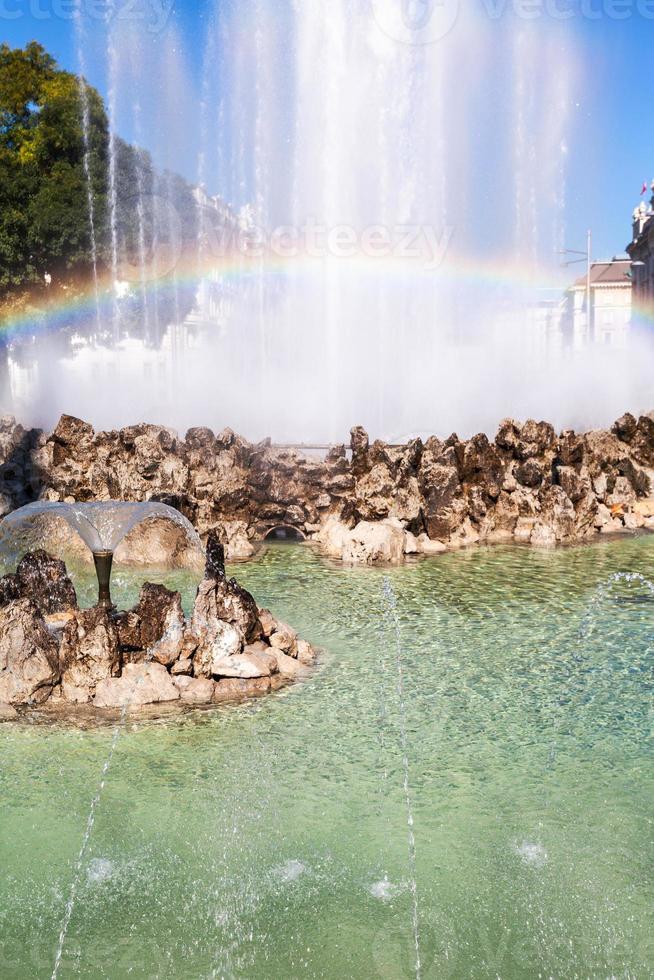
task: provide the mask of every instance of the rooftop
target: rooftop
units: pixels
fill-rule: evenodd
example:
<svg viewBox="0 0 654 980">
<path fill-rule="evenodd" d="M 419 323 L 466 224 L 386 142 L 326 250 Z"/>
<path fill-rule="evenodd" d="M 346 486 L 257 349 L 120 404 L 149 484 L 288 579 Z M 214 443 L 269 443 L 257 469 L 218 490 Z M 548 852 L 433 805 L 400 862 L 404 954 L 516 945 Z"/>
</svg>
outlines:
<svg viewBox="0 0 654 980">
<path fill-rule="evenodd" d="M 631 286 L 631 281 L 627 273 L 631 272 L 631 259 L 620 256 L 609 259 L 593 262 L 591 266 L 591 285 L 596 286 L 610 285 L 614 286 L 618 285 L 627 287 Z M 575 281 L 573 289 L 586 288 L 586 276 L 584 275 Z"/>
</svg>

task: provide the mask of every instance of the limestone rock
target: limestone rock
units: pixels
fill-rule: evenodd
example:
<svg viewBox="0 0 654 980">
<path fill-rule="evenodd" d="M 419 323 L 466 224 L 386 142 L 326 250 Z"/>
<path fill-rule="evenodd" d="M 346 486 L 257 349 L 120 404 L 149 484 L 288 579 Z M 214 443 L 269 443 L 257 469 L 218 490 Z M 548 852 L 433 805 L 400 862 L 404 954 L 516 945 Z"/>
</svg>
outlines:
<svg viewBox="0 0 654 980">
<path fill-rule="evenodd" d="M 170 667 L 178 658 L 182 650 L 184 639 L 185 621 L 180 594 L 172 592 L 161 585 L 147 583 L 142 586 L 138 604 L 130 611 L 119 615 L 117 625 L 121 647 L 142 651 L 142 659 L 150 659 Z"/>
<path fill-rule="evenodd" d="M 369 440 L 368 434 L 364 428 L 360 426 L 356 426 L 351 429 L 350 447 L 352 452 L 352 465 L 355 472 L 365 472 L 368 460 Z"/>
<path fill-rule="evenodd" d="M 17 578 L 15 574 L 8 574 L 0 578 L 0 607 L 18 599 L 21 597 L 20 587 Z"/>
<path fill-rule="evenodd" d="M 0 703 L 0 724 L 17 720 L 19 717 L 18 713 L 12 705 L 4 703 Z"/>
<path fill-rule="evenodd" d="M 298 636 L 296 631 L 291 627 L 281 621 L 277 621 L 274 631 L 270 637 L 270 645 L 276 650 L 280 650 L 291 656 L 297 656 L 297 646 Z"/>
<path fill-rule="evenodd" d="M 143 664 L 126 664 L 120 677 L 108 677 L 98 682 L 95 691 L 94 705 L 99 708 L 132 708 L 146 705 L 172 702 L 180 699 L 180 692 L 163 665 L 156 663 L 145 663 Z"/>
<path fill-rule="evenodd" d="M 202 678 L 194 678 L 185 675 L 173 676 L 173 682 L 179 691 L 180 695 L 182 701 L 195 704 L 207 704 L 211 703 L 213 698 L 215 685 L 213 680 Z"/>
<path fill-rule="evenodd" d="M 297 660 L 302 664 L 306 666 L 310 666 L 314 664 L 316 660 L 316 652 L 312 646 L 305 640 L 297 640 Z"/>
<path fill-rule="evenodd" d="M 96 607 L 88 610 L 78 610 L 63 631 L 60 650 L 60 659 L 62 679 L 62 691 L 64 700 L 75 703 L 87 703 L 92 700 L 98 683 L 120 674 L 120 657 L 118 631 L 114 622 L 104 609 Z"/>
<path fill-rule="evenodd" d="M 419 553 L 425 555 L 436 555 L 441 554 L 447 551 L 447 546 L 443 543 L 439 541 L 432 541 L 426 533 L 423 533 L 417 537 L 417 544 Z"/>
<path fill-rule="evenodd" d="M 245 644 L 243 635 L 239 628 L 214 617 L 208 617 L 202 621 L 202 626 L 194 614 L 192 629 L 193 635 L 197 637 L 197 647 L 193 656 L 194 675 L 209 678 L 216 674 L 216 665 L 225 659 L 241 653 Z"/>
<path fill-rule="evenodd" d="M 48 698 L 59 679 L 59 664 L 57 643 L 48 630 L 36 605 L 28 599 L 17 599 L 0 609 L 0 703 L 13 705 L 18 704 L 41 703 Z"/>
<path fill-rule="evenodd" d="M 347 563 L 360 564 L 391 563 L 398 563 L 403 559 L 404 551 L 404 530 L 399 526 L 390 522 L 377 523 L 367 522 L 360 522 L 347 536 L 344 542 L 341 558 Z"/>
<path fill-rule="evenodd" d="M 259 617 L 264 637 L 268 638 L 273 633 L 277 623 L 271 612 L 266 609 L 259 609 Z"/>
<path fill-rule="evenodd" d="M 271 691 L 271 680 L 269 676 L 249 679 L 235 678 L 225 678 L 215 683 L 213 698 L 213 703 L 227 702 L 265 695 Z"/>
<path fill-rule="evenodd" d="M 62 612 L 77 608 L 77 598 L 75 589 L 66 569 L 64 562 L 50 556 L 43 550 L 26 554 L 17 566 L 16 577 L 19 591 L 21 595 L 32 600 L 44 616 Z"/>
<path fill-rule="evenodd" d="M 230 656 L 218 660 L 214 660 L 212 666 L 212 674 L 216 677 L 225 677 L 246 679 L 264 677 L 270 677 L 272 672 L 266 659 L 256 654 L 247 654 L 243 653 Z"/>
<path fill-rule="evenodd" d="M 310 672 L 309 666 L 298 659 L 291 657 L 277 649 L 276 654 L 277 668 L 282 677 L 293 679 L 299 679 L 308 676 Z"/>
<path fill-rule="evenodd" d="M 324 551 L 329 557 L 341 559 L 343 554 L 344 546 L 350 532 L 350 528 L 336 517 L 332 515 L 325 523 L 316 538 Z"/>
<path fill-rule="evenodd" d="M 636 434 L 638 425 L 636 418 L 630 413 L 626 413 L 614 423 L 611 430 L 620 440 L 628 443 L 631 442 Z"/>
<path fill-rule="evenodd" d="M 246 642 L 254 642 L 261 636 L 262 631 L 257 604 L 251 594 L 241 587 L 234 579 L 228 581 L 224 573 L 224 550 L 214 533 L 209 536 L 207 544 L 207 566 L 204 579 L 199 587 L 194 606 L 192 618 L 192 631 L 199 636 L 210 623 L 220 620 L 236 626 L 243 636 Z"/>
</svg>

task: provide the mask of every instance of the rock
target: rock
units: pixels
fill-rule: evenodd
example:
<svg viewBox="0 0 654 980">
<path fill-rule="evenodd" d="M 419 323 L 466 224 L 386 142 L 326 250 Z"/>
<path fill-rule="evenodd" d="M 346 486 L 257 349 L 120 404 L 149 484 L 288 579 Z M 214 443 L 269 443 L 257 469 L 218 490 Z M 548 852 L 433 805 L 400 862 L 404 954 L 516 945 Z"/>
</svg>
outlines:
<svg viewBox="0 0 654 980">
<path fill-rule="evenodd" d="M 214 681 L 203 678 L 194 678 L 184 675 L 173 677 L 173 682 L 179 691 L 180 695 L 182 701 L 195 704 L 207 704 L 212 702 L 213 698 L 215 685 Z"/>
<path fill-rule="evenodd" d="M 142 651 L 143 659 L 149 659 L 170 667 L 180 656 L 184 640 L 185 619 L 179 593 L 169 591 L 164 586 L 147 583 L 142 586 L 138 603 L 132 610 L 119 616 L 117 624 L 120 643 L 121 647 Z"/>
<path fill-rule="evenodd" d="M 95 691 L 94 706 L 100 708 L 110 708 L 139 707 L 144 705 L 173 702 L 180 699 L 180 692 L 164 666 L 157 663 L 146 663 L 142 664 L 126 664 L 120 677 L 106 678 L 98 682 Z"/>
<path fill-rule="evenodd" d="M 213 703 L 219 703 L 225 701 L 231 701 L 265 695 L 271 691 L 271 681 L 270 676 L 250 679 L 225 678 L 217 682 L 214 688 Z"/>
<path fill-rule="evenodd" d="M 253 597 L 234 580 L 228 581 L 224 573 L 224 550 L 214 534 L 209 536 L 207 555 L 207 567 L 204 580 L 200 584 L 194 605 L 192 617 L 192 630 L 199 637 L 208 624 L 220 620 L 236 626 L 242 634 L 246 642 L 255 642 L 262 634 L 258 607 Z"/>
<path fill-rule="evenodd" d="M 276 650 L 280 650 L 292 656 L 297 655 L 297 633 L 293 628 L 282 622 L 278 621 L 275 626 L 275 630 L 270 637 L 270 646 Z"/>
<path fill-rule="evenodd" d="M 473 483 L 482 485 L 486 494 L 495 499 L 499 495 L 504 479 L 504 467 L 500 456 L 495 446 L 491 445 L 486 435 L 480 434 L 474 436 L 465 444 L 461 469 L 461 477 L 464 483 Z"/>
<path fill-rule="evenodd" d="M 214 661 L 212 665 L 212 674 L 216 677 L 226 677 L 247 679 L 271 676 L 272 671 L 265 657 L 244 653 L 230 656 Z"/>
<path fill-rule="evenodd" d="M 416 536 L 409 532 L 405 532 L 404 555 L 414 555 L 419 554 L 420 550 Z"/>
<path fill-rule="evenodd" d="M 49 697 L 55 684 L 59 681 L 59 660 L 57 643 L 48 630 L 41 614 L 34 603 L 25 598 L 12 601 L 0 609 L 0 703 L 11 705 L 41 703 Z"/>
<path fill-rule="evenodd" d="M 370 440 L 364 429 L 355 426 L 350 435 L 351 460 L 342 446 L 333 447 L 323 459 L 310 458 L 297 451 L 277 449 L 268 439 L 252 445 L 228 429 L 216 436 L 208 429 L 190 429 L 182 443 L 172 431 L 156 425 L 135 425 L 116 432 L 98 432 L 81 420 L 64 415 L 49 439 L 37 430 L 25 430 L 12 419 L 0 424 L 0 513 L 27 501 L 26 488 L 36 476 L 42 500 L 157 499 L 175 506 L 194 523 L 203 538 L 213 531 L 228 557 L 248 557 L 266 532 L 276 524 L 296 527 L 302 535 L 319 543 L 327 555 L 348 562 L 387 563 L 395 534 L 385 529 L 377 532 L 383 540 L 362 539 L 361 523 L 383 527 L 387 521 L 400 522 L 404 553 L 428 553 L 473 542 L 533 538 L 543 542 L 552 530 L 557 541 L 581 540 L 600 529 L 615 529 L 650 518 L 634 510 L 637 500 L 650 497 L 654 476 L 654 414 L 635 417 L 627 412 L 608 431 L 556 433 L 547 422 L 503 420 L 493 441 L 484 436 L 415 439 L 400 447 Z M 137 529 L 119 549 L 127 561 L 172 553 L 174 565 L 187 560 L 171 532 Z M 235 602 L 242 608 L 226 617 L 243 631 L 245 644 L 256 642 L 260 635 L 251 602 Z M 557 485 L 574 509 L 548 506 L 542 511 L 543 491 Z M 52 527 L 39 537 L 40 546 L 58 555 L 61 532 Z M 224 555 L 213 552 L 208 578 L 225 582 Z M 14 579 L 0 581 L 0 606 L 17 598 Z M 120 626 L 122 644 L 134 635 L 135 622 L 126 616 Z M 623 509 L 606 524 L 599 504 Z M 229 605 L 235 597 L 223 586 L 227 594 L 213 603 Z M 139 655 L 132 643 L 123 646 L 129 660 Z"/>
<path fill-rule="evenodd" d="M 360 426 L 356 426 L 351 429 L 350 447 L 352 452 L 352 467 L 355 472 L 364 472 L 367 467 L 367 461 L 369 446 L 369 438 L 365 429 Z"/>
<path fill-rule="evenodd" d="M 541 523 L 537 522 L 533 528 L 529 539 L 531 544 L 538 547 L 552 547 L 556 545 L 557 541 L 556 534 L 552 528 Z"/>
<path fill-rule="evenodd" d="M 220 541 L 216 531 L 212 529 L 209 533 L 206 544 L 206 555 L 205 578 L 214 581 L 225 577 L 225 550 L 223 545 Z"/>
<path fill-rule="evenodd" d="M 508 418 L 503 420 L 500 424 L 495 440 L 496 444 L 500 449 L 512 452 L 517 445 L 520 438 L 520 426 L 512 419 Z"/>
<path fill-rule="evenodd" d="M 404 553 L 404 532 L 402 528 L 389 522 L 379 524 L 368 522 L 360 522 L 348 535 L 344 542 L 341 558 L 347 563 L 360 564 L 389 563 L 398 563 L 402 560 Z"/>
<path fill-rule="evenodd" d="M 8 574 L 0 578 L 0 607 L 1 607 L 20 598 L 21 594 L 18 580 L 15 574 Z"/>
<path fill-rule="evenodd" d="M 636 434 L 638 424 L 636 418 L 630 413 L 626 413 L 614 423 L 611 430 L 620 440 L 628 443 L 631 442 Z"/>
<path fill-rule="evenodd" d="M 619 476 L 615 482 L 613 490 L 606 498 L 607 505 L 611 508 L 627 508 L 636 502 L 636 494 L 629 480 L 625 477 Z"/>
<path fill-rule="evenodd" d="M 196 427 L 188 430 L 185 437 L 186 446 L 192 449 L 199 449 L 206 453 L 214 451 L 216 447 L 216 439 L 212 430 L 205 427 Z"/>
<path fill-rule="evenodd" d="M 143 566 L 150 564 L 169 569 L 183 568 L 201 574 L 203 567 L 202 549 L 190 542 L 185 528 L 168 519 L 151 518 L 137 526 L 125 537 L 116 550 L 114 559 L 116 564 Z"/>
<path fill-rule="evenodd" d="M 255 656 L 266 665 L 271 675 L 277 673 L 278 669 L 276 656 L 277 650 L 261 642 L 258 642 L 254 644 L 246 646 L 243 651 L 243 655 L 248 656 Z"/>
<path fill-rule="evenodd" d="M 60 657 L 63 696 L 65 700 L 74 703 L 88 703 L 93 699 L 97 684 L 109 678 L 116 677 L 120 671 L 120 657 L 118 631 L 114 622 L 105 610 L 96 607 L 88 610 L 77 610 L 74 617 L 64 629 L 61 642 Z"/>
<path fill-rule="evenodd" d="M 636 501 L 633 508 L 634 512 L 639 514 L 645 518 L 654 517 L 654 498 L 648 498 Z"/>
<path fill-rule="evenodd" d="M 77 598 L 74 586 L 68 575 L 64 562 L 50 556 L 43 550 L 25 554 L 16 569 L 16 577 L 19 591 L 22 596 L 31 599 L 44 616 L 67 611 L 77 608 Z"/>
<path fill-rule="evenodd" d="M 184 658 L 176 661 L 171 668 L 171 674 L 174 676 L 191 675 L 193 671 L 193 661 L 189 658 Z"/>
<path fill-rule="evenodd" d="M 274 631 L 277 625 L 276 621 L 269 610 L 265 609 L 259 609 L 259 617 L 264 637 L 269 638 Z"/>
<path fill-rule="evenodd" d="M 537 488 L 542 484 L 544 477 L 543 467 L 535 460 L 530 458 L 518 466 L 515 471 L 515 477 L 518 483 L 529 488 Z"/>
<path fill-rule="evenodd" d="M 197 645 L 193 659 L 194 675 L 209 678 L 216 674 L 216 666 L 225 659 L 241 653 L 245 645 L 243 635 L 239 628 L 216 618 L 207 618 L 202 626 L 194 617 L 192 628 L 193 635 L 198 638 Z"/>
<path fill-rule="evenodd" d="M 590 493 L 592 489 L 590 481 L 587 476 L 583 476 L 576 472 L 576 470 L 569 466 L 561 466 L 557 468 L 557 478 L 560 485 L 573 504 L 576 504 Z"/>
<path fill-rule="evenodd" d="M 17 720 L 19 717 L 18 713 L 12 705 L 4 703 L 0 703 L 0 724 Z"/>
<path fill-rule="evenodd" d="M 419 481 L 424 500 L 424 516 L 427 534 L 431 540 L 447 540 L 460 522 L 460 511 L 454 505 L 461 492 L 461 484 L 456 466 L 430 460 L 430 454 L 424 453 L 422 462 Z"/>
<path fill-rule="evenodd" d="M 289 656 L 278 649 L 276 653 L 277 668 L 282 677 L 293 679 L 299 679 L 307 676 L 311 673 L 309 667 L 299 660 Z"/>
<path fill-rule="evenodd" d="M 574 537 L 576 516 L 573 504 L 560 486 L 548 486 L 541 491 L 540 498 L 541 507 L 539 524 L 544 528 L 538 531 L 536 540 L 532 540 L 532 543 L 541 543 L 553 536 L 555 541 L 567 541 Z"/>
<path fill-rule="evenodd" d="M 314 664 L 316 660 L 316 652 L 306 640 L 297 640 L 297 660 L 302 664 L 306 666 L 310 666 Z"/>
<path fill-rule="evenodd" d="M 436 555 L 441 554 L 447 551 L 447 546 L 439 541 L 432 541 L 426 533 L 422 533 L 417 539 L 417 542 L 419 553 L 425 555 Z"/>
<path fill-rule="evenodd" d="M 118 633 L 119 645 L 122 652 L 128 654 L 133 651 L 139 655 L 133 659 L 145 659 L 145 654 L 141 637 L 141 619 L 136 609 L 126 611 L 122 611 L 115 617 L 114 622 Z M 128 655 L 126 659 L 130 660 L 133 658 Z"/>
<path fill-rule="evenodd" d="M 514 448 L 514 454 L 517 459 L 523 461 L 535 457 L 542 457 L 555 448 L 556 444 L 556 435 L 553 426 L 546 422 L 537 422 L 529 419 L 521 428 L 519 438 Z"/>
<path fill-rule="evenodd" d="M 220 538 L 224 546 L 226 559 L 230 561 L 248 559 L 254 555 L 255 549 L 248 537 L 248 524 L 244 521 L 226 521 L 221 523 L 219 530 Z"/>
<path fill-rule="evenodd" d="M 330 557 L 340 559 L 342 558 L 345 544 L 350 532 L 348 526 L 342 522 L 336 517 L 332 516 L 325 523 L 316 538 L 325 552 Z"/>
</svg>

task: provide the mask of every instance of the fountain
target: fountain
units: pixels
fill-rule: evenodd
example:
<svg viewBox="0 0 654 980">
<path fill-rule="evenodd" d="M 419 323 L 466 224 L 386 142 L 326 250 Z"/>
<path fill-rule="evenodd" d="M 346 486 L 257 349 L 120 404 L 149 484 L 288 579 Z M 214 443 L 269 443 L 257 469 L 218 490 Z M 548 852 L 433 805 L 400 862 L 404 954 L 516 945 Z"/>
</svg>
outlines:
<svg viewBox="0 0 654 980">
<path fill-rule="evenodd" d="M 108 611 L 115 609 L 111 599 L 110 582 L 115 552 L 118 547 L 136 527 L 152 521 L 164 521 L 182 532 L 191 550 L 202 556 L 203 550 L 198 534 L 190 523 L 180 512 L 169 506 L 158 502 L 135 503 L 120 501 L 103 501 L 91 503 L 38 502 L 26 505 L 7 516 L 0 524 L 0 556 L 6 560 L 43 544 L 44 535 L 47 541 L 51 528 L 50 521 L 62 519 L 77 533 L 92 555 L 98 582 L 98 606 Z"/>
</svg>

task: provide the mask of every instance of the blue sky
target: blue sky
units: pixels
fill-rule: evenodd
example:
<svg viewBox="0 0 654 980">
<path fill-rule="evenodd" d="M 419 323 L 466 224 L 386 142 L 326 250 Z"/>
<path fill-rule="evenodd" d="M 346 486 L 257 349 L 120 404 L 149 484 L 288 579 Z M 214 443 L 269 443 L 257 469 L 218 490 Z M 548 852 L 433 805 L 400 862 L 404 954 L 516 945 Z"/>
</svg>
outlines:
<svg viewBox="0 0 654 980">
<path fill-rule="evenodd" d="M 585 79 L 572 113 L 567 201 L 567 233 L 569 247 L 584 248 L 586 227 L 593 227 L 594 255 L 598 258 L 622 251 L 630 236 L 630 213 L 638 202 L 642 182 L 654 179 L 654 130 L 651 119 L 652 44 L 654 40 L 654 1 L 646 0 L 560 0 L 542 0 L 541 18 L 552 17 L 548 11 L 571 8 L 574 14 L 563 26 L 574 40 Z M 175 0 L 163 30 L 149 31 L 148 27 L 172 0 L 136 0 L 132 9 L 142 18 L 144 46 L 178 45 L 183 53 L 185 77 L 189 84 L 187 115 L 199 99 L 201 66 L 205 35 L 214 4 L 207 0 Z M 60 14 L 70 8 L 70 0 L 0 0 L 0 39 L 16 47 L 36 38 L 54 55 L 61 65 L 74 71 L 78 67 L 73 22 Z M 89 5 L 85 17 L 87 75 L 106 97 L 107 79 L 103 57 L 104 25 L 87 14 L 98 7 L 104 0 L 80 0 Z M 192 180 L 196 172 L 196 122 L 190 118 L 183 149 L 171 161 Z M 161 144 L 146 124 L 142 131 L 142 141 L 159 157 Z M 497 13 L 499 0 L 468 0 Z M 537 10 L 539 0 L 523 0 L 527 5 L 524 10 Z M 136 138 L 127 122 L 121 135 Z M 509 2 L 503 16 L 516 18 Z M 280 10 L 291 0 L 277 0 Z M 133 0 L 112 0 L 126 5 Z M 465 65 L 461 82 L 465 85 Z"/>
</svg>

